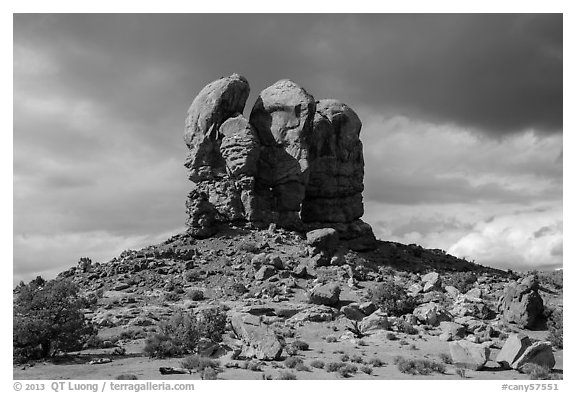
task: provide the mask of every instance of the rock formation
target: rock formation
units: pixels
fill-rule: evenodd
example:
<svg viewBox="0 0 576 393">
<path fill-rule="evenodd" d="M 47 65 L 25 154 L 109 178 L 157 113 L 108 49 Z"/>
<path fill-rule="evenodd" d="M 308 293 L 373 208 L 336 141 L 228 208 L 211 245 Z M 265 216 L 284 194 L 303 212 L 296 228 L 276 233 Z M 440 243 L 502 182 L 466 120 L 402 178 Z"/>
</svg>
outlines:
<svg viewBox="0 0 576 393">
<path fill-rule="evenodd" d="M 544 310 L 544 303 L 538 291 L 539 285 L 535 276 L 531 275 L 522 279 L 517 283 L 513 283 L 509 285 L 504 289 L 504 293 L 499 300 L 498 308 L 505 320 L 517 324 L 521 327 L 531 329 L 536 325 L 538 319 Z"/>
<path fill-rule="evenodd" d="M 209 83 L 194 100 L 187 114 L 185 138 L 189 151 L 185 166 L 189 169 L 189 178 L 194 184 L 187 201 L 187 225 L 189 233 L 197 237 L 207 237 L 217 233 L 219 223 L 248 222 L 260 228 L 273 223 L 283 228 L 301 231 L 332 227 L 350 247 L 359 251 L 374 247 L 375 238 L 369 225 L 360 220 L 364 212 L 362 199 L 364 168 L 362 145 L 359 136 L 362 124 L 355 112 L 348 106 L 336 100 L 317 100 L 305 90 L 290 80 L 281 80 L 261 92 L 247 121 L 242 114 L 250 89 L 245 78 L 236 74 Z"/>
</svg>

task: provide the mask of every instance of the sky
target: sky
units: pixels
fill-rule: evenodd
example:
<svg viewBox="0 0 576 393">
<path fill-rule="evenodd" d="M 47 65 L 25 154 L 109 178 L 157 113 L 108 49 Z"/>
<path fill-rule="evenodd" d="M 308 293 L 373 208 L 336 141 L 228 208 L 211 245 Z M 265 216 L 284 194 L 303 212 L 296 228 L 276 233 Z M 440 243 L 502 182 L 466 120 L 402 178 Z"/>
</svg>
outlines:
<svg viewBox="0 0 576 393">
<path fill-rule="evenodd" d="M 74 265 L 83 256 L 104 263 L 126 249 L 134 249 L 158 242 L 184 229 L 186 195 L 191 186 L 183 165 L 187 150 L 182 139 L 187 108 L 204 85 L 235 72 L 247 77 L 252 90 L 245 110 L 247 116 L 260 91 L 280 79 L 290 78 L 318 99 L 335 97 L 353 108 L 361 119 L 365 164 L 364 220 L 371 224 L 378 239 L 443 249 L 454 255 L 507 270 L 550 269 L 562 267 L 563 245 L 563 20 L 560 14 L 161 14 L 15 14 L 13 21 L 13 258 L 14 283 L 40 275 L 49 278 Z"/>
</svg>

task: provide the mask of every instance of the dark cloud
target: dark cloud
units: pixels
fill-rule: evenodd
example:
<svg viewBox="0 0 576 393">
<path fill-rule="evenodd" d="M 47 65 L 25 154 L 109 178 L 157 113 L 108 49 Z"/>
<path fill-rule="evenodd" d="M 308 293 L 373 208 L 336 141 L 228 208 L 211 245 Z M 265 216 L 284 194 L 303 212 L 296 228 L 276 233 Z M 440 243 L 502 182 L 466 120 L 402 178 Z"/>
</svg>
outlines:
<svg viewBox="0 0 576 393">
<path fill-rule="evenodd" d="M 549 199 L 554 200 L 558 198 L 558 189 L 547 190 L 541 193 L 532 194 L 520 189 L 509 189 L 496 182 L 492 182 L 475 186 L 467 178 L 443 178 L 435 176 L 431 173 L 409 173 L 398 171 L 384 171 L 374 172 L 367 172 L 364 196 L 367 200 L 382 201 L 392 204 L 401 204 L 408 205 L 429 204 L 484 203 L 511 203 L 528 204 L 537 200 L 544 200 Z"/>
<path fill-rule="evenodd" d="M 67 89 L 71 94 L 88 96 L 105 102 L 124 117 L 149 122 L 164 118 L 180 118 L 195 94 L 207 81 L 236 72 L 244 73 L 254 89 L 251 103 L 259 90 L 281 78 L 294 78 L 318 98 L 330 96 L 381 112 L 399 112 L 433 121 L 454 123 L 496 134 L 534 128 L 540 131 L 560 131 L 562 127 L 562 15 L 470 14 L 435 14 L 307 15 L 297 14 L 275 15 L 260 14 L 210 15 L 16 15 L 14 29 L 15 42 L 50 51 L 61 67 L 57 76 L 43 85 L 46 90 L 56 87 Z M 26 86 L 26 81 L 16 78 L 15 88 Z"/>
</svg>

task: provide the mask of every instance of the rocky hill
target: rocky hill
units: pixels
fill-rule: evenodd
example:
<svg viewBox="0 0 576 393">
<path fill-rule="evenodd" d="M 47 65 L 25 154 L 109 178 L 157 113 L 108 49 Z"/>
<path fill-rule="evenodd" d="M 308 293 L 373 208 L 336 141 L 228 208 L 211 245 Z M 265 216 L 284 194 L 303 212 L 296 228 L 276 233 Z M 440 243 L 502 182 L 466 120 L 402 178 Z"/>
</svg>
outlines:
<svg viewBox="0 0 576 393">
<path fill-rule="evenodd" d="M 86 257 L 57 277 L 75 283 L 89 303 L 83 314 L 99 332 L 80 351 L 67 354 L 64 368 L 56 362 L 15 367 L 14 379 L 111 379 L 123 374 L 142 379 L 185 378 L 261 379 L 402 378 L 424 375 L 428 378 L 480 378 L 484 379 L 557 378 L 562 376 L 562 283 L 555 278 L 513 274 L 457 258 L 441 250 L 376 240 L 369 225 L 362 221 L 363 162 L 359 118 L 350 107 L 336 100 L 317 100 L 292 81 L 282 80 L 261 92 L 247 121 L 242 114 L 250 90 L 246 79 L 235 74 L 208 84 L 195 99 L 187 116 L 185 141 L 190 151 L 186 164 L 193 185 L 187 200 L 187 231 L 158 244 L 134 251 L 130 250 L 105 263 L 94 263 Z M 179 335 L 187 336 L 186 346 Z"/>
</svg>

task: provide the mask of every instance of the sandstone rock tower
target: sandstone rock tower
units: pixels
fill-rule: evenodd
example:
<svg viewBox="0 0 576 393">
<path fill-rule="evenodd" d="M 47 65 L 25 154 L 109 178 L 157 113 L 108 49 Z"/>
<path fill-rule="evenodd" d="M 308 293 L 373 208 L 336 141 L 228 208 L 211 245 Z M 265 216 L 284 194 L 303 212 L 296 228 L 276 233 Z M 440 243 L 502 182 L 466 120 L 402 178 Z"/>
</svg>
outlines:
<svg viewBox="0 0 576 393">
<path fill-rule="evenodd" d="M 196 97 L 188 111 L 184 138 L 189 150 L 185 165 L 189 171 L 189 178 L 194 184 L 186 203 L 188 232 L 196 237 L 207 237 L 216 233 L 220 223 L 249 223 L 262 228 L 272 223 L 284 228 L 299 231 L 331 227 L 354 249 L 363 250 L 373 248 L 375 240 L 371 227 L 360 219 L 364 212 L 362 198 L 364 170 L 362 144 L 359 138 L 362 122 L 351 108 L 336 100 L 317 100 L 305 90 L 290 80 L 281 80 L 261 92 L 251 111 L 249 121 L 242 114 L 250 91 L 249 84 L 244 77 L 234 74 L 209 83 Z"/>
</svg>

